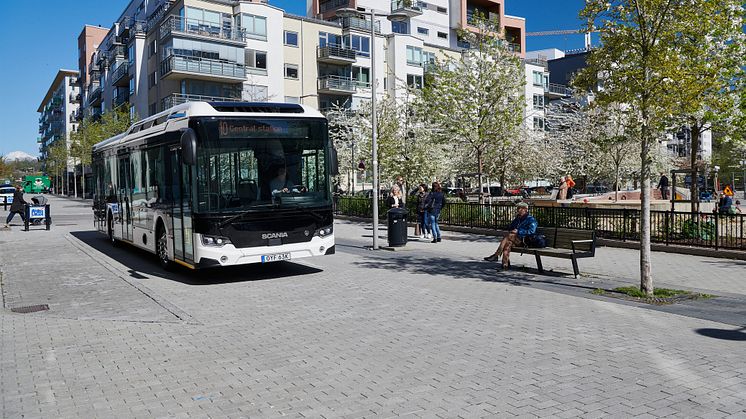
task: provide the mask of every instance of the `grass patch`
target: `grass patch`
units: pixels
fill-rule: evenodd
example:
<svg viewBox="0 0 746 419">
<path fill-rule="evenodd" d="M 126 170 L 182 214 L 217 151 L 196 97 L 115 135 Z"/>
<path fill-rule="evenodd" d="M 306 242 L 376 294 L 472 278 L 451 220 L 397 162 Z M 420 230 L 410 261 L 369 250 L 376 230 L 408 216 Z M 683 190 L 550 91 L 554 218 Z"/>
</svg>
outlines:
<svg viewBox="0 0 746 419">
<path fill-rule="evenodd" d="M 650 298 L 638 288 L 633 286 L 619 287 L 609 291 L 599 288 L 592 290 L 591 294 L 639 301 L 651 304 L 660 305 L 674 304 L 674 303 L 685 300 L 704 299 L 714 298 L 716 296 L 709 294 L 704 294 L 683 290 L 660 288 L 654 290 L 654 295 Z"/>
<path fill-rule="evenodd" d="M 669 289 L 663 288 L 655 288 L 653 297 L 664 298 L 669 298 L 684 295 L 689 295 L 693 294 L 689 291 Z M 631 286 L 626 287 L 619 287 L 614 289 L 614 292 L 622 293 L 632 297 L 641 298 L 648 298 L 648 296 L 638 288 Z"/>
</svg>

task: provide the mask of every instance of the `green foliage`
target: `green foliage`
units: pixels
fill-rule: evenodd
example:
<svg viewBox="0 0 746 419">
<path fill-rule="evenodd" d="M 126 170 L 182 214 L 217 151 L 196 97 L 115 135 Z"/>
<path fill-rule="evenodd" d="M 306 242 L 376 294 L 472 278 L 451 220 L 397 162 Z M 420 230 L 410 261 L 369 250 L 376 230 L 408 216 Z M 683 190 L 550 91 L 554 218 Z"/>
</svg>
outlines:
<svg viewBox="0 0 746 419">
<path fill-rule="evenodd" d="M 519 136 L 519 130 L 523 122 L 525 73 L 519 58 L 503 39 L 498 23 L 488 21 L 478 16 L 475 21 L 478 32 L 460 31 L 459 37 L 471 46 L 457 59 L 449 59 L 434 66 L 429 75 L 419 103 L 420 114 L 441 133 L 439 139 L 450 146 L 449 153 L 463 171 L 482 173 L 489 171 L 504 178 L 509 169 L 509 164 L 515 157 L 510 148 Z M 495 163 L 489 167 L 486 162 Z"/>
<path fill-rule="evenodd" d="M 689 295 L 693 294 L 689 291 L 662 288 L 654 289 L 653 297 L 668 298 L 675 297 L 683 295 Z M 629 286 L 627 287 L 619 287 L 614 289 L 615 292 L 622 293 L 634 297 L 641 298 L 645 298 L 649 297 L 637 287 Z"/>
</svg>

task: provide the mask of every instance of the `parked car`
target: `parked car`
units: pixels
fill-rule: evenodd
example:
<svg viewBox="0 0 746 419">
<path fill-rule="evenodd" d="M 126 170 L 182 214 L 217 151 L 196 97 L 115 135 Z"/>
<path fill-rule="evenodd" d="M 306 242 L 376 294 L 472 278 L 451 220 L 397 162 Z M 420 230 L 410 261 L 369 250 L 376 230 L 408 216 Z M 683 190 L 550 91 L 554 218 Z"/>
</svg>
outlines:
<svg viewBox="0 0 746 419">
<path fill-rule="evenodd" d="M 605 186 L 599 185 L 588 185 L 586 188 L 586 194 L 602 194 L 607 193 L 609 192 L 609 188 Z"/>
</svg>

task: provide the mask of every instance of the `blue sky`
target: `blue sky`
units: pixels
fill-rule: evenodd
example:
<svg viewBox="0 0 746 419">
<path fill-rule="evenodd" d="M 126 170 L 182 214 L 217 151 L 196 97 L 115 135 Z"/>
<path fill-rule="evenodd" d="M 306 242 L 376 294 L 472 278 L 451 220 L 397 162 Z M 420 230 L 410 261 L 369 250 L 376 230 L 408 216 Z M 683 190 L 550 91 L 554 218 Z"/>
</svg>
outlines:
<svg viewBox="0 0 746 419">
<path fill-rule="evenodd" d="M 37 110 L 59 68 L 77 70 L 77 37 L 85 24 L 98 25 L 110 27 L 130 0 L 81 0 L 69 1 L 43 0 L 38 1 L 6 1 L 3 7 L 6 20 L 0 27 L 0 55 L 4 58 L 0 68 L 0 78 L 4 85 L 0 99 L 0 155 L 19 150 L 38 156 L 38 116 Z M 581 23 L 576 16 L 585 0 L 506 0 L 506 13 L 527 18 L 527 31 L 580 28 Z M 583 48 L 583 36 L 579 34 L 567 36 L 527 37 L 528 50 L 556 47 L 560 49 Z M 291 13 L 301 15 L 305 13 L 306 0 L 270 0 L 270 3 Z"/>
</svg>

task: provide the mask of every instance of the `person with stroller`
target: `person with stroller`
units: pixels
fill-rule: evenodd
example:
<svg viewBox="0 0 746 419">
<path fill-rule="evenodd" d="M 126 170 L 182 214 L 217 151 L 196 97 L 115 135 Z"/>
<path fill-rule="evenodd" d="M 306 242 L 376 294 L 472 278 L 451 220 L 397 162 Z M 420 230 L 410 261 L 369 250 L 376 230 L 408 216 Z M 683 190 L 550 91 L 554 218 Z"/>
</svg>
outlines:
<svg viewBox="0 0 746 419">
<path fill-rule="evenodd" d="M 21 219 L 25 222 L 25 216 L 24 211 L 25 207 L 28 203 L 24 200 L 23 195 L 23 190 L 21 186 L 17 185 L 15 191 L 13 195 L 13 201 L 11 205 L 10 210 L 5 223 L 5 228 L 9 228 L 9 224 L 12 220 L 16 213 L 20 215 Z"/>
</svg>

